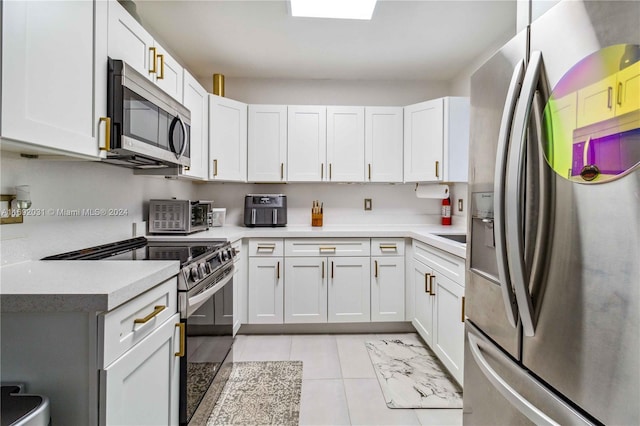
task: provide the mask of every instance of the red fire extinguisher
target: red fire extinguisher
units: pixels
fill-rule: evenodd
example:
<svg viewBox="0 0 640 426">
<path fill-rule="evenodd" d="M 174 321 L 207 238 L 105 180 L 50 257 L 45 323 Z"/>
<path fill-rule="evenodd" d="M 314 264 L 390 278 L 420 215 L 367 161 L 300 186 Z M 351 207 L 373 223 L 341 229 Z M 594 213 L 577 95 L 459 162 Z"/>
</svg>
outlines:
<svg viewBox="0 0 640 426">
<path fill-rule="evenodd" d="M 451 201 L 449 197 L 442 199 L 442 206 L 441 221 L 442 225 L 451 225 Z"/>
</svg>

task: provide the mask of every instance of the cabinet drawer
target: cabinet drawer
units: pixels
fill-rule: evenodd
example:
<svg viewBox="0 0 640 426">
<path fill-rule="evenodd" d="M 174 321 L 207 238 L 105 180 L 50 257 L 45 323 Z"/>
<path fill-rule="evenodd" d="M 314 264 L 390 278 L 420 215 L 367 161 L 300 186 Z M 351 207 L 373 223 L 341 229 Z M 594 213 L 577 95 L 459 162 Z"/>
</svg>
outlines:
<svg viewBox="0 0 640 426">
<path fill-rule="evenodd" d="M 283 256 L 283 239 L 250 239 L 249 242 L 249 256 L 253 257 L 260 256 Z"/>
<path fill-rule="evenodd" d="M 174 277 L 155 287 L 115 309 L 104 314 L 98 315 L 99 339 L 99 349 L 98 354 L 103 357 L 99 362 L 100 369 L 106 367 L 156 329 L 177 312 L 177 278 Z"/>
<path fill-rule="evenodd" d="M 321 239 L 311 239 L 298 238 L 294 239 L 285 239 L 285 256 L 289 257 L 302 256 L 370 256 L 370 240 L 367 238 Z"/>
<path fill-rule="evenodd" d="M 459 284 L 464 286 L 465 280 L 465 260 L 441 250 L 418 241 L 413 240 L 413 258 L 423 263 L 446 276 Z"/>
<path fill-rule="evenodd" d="M 371 256 L 404 256 L 405 248 L 404 238 L 371 238 Z"/>
</svg>

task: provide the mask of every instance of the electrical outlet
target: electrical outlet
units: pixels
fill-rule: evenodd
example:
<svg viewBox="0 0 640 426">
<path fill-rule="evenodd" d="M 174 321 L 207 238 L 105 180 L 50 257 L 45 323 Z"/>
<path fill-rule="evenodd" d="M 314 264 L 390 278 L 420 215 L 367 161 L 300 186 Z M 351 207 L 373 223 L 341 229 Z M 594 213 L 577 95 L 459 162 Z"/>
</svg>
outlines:
<svg viewBox="0 0 640 426">
<path fill-rule="evenodd" d="M 463 199 L 458 199 L 458 210 L 459 212 L 463 212 Z"/>
<path fill-rule="evenodd" d="M 372 210 L 372 199 L 370 198 L 365 198 L 364 201 L 364 209 L 365 211 L 369 211 Z"/>
</svg>

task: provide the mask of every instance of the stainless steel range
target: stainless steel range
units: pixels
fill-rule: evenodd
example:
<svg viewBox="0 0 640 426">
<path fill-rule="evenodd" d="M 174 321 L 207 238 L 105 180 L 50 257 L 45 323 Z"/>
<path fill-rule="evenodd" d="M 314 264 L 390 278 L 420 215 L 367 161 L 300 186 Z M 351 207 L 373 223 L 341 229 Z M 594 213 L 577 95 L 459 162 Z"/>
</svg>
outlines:
<svg viewBox="0 0 640 426">
<path fill-rule="evenodd" d="M 180 425 L 201 424 L 206 421 L 230 373 L 232 360 L 231 349 L 233 342 L 233 283 L 235 251 L 227 241 L 196 242 L 185 239 L 178 240 L 150 241 L 143 237 L 126 240 L 46 257 L 42 260 L 179 260 L 181 265 L 178 277 L 178 307 L 181 320 L 186 329 L 185 355 L 180 362 Z"/>
</svg>

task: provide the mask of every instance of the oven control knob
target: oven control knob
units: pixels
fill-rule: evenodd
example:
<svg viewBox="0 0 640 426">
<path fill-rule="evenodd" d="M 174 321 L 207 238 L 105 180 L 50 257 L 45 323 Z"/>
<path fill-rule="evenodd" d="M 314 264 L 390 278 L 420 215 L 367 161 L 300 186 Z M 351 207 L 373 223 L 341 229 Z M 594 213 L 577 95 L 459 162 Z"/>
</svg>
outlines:
<svg viewBox="0 0 640 426">
<path fill-rule="evenodd" d="M 209 273 L 209 275 L 212 271 L 211 265 L 209 263 L 205 263 L 204 266 L 206 273 Z"/>
<path fill-rule="evenodd" d="M 223 253 L 223 257 L 224 261 L 230 260 L 229 259 L 229 252 L 226 250 L 224 250 Z"/>
<path fill-rule="evenodd" d="M 205 267 L 205 263 L 201 263 L 198 267 L 199 271 L 200 271 L 200 275 L 201 277 L 205 277 L 207 274 L 206 268 Z"/>
<path fill-rule="evenodd" d="M 220 251 L 218 254 L 218 258 L 221 264 L 222 263 L 224 262 L 224 256 L 223 251 Z"/>
<path fill-rule="evenodd" d="M 199 271 L 197 267 L 195 267 L 191 269 L 191 276 L 193 280 L 193 281 L 197 281 L 200 279 L 200 275 Z"/>
</svg>

